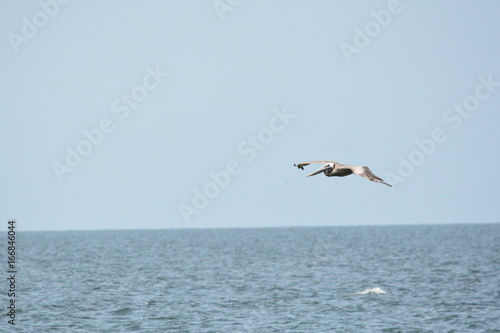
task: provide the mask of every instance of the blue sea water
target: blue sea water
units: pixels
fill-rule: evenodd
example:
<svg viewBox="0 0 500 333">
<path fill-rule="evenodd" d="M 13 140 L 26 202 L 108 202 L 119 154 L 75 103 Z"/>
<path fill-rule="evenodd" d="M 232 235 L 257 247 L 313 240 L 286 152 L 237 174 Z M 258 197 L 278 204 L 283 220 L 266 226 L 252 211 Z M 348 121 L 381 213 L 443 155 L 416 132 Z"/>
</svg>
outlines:
<svg viewBox="0 0 500 333">
<path fill-rule="evenodd" d="M 19 232 L 17 236 L 18 259 L 16 326 L 12 327 L 4 316 L 0 325 L 1 332 L 500 332 L 500 224 L 476 225 L 281 228 L 105 231 Z M 2 279 L 1 303 L 4 312 L 8 301 L 6 279 Z M 2 260 L 6 254 L 6 238 L 3 234 L 2 241 Z"/>
</svg>

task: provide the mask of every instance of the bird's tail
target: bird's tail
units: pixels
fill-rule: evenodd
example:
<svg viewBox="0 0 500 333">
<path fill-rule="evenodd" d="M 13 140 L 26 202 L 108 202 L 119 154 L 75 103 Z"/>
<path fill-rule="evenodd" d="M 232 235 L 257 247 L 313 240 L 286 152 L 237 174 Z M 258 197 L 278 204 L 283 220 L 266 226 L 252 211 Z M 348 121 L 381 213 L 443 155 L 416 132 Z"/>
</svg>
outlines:
<svg viewBox="0 0 500 333">
<path fill-rule="evenodd" d="M 373 178 L 371 180 L 376 182 L 384 184 L 390 187 L 392 187 L 392 185 L 385 182 L 384 180 L 377 176 L 372 173 L 371 172 L 367 167 L 368 170 L 364 170 L 368 173 L 369 172 Z"/>
<path fill-rule="evenodd" d="M 392 185 L 388 183 L 387 183 L 382 179 L 374 175 L 375 180 L 374 178 L 373 181 L 384 184 L 390 187 L 392 187 Z"/>
</svg>

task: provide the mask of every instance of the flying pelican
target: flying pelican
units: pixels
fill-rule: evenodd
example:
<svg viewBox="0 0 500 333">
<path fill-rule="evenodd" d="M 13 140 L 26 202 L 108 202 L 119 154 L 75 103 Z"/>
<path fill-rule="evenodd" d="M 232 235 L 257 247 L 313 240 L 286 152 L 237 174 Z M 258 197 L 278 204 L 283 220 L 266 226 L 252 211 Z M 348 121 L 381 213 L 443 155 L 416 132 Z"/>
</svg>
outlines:
<svg viewBox="0 0 500 333">
<path fill-rule="evenodd" d="M 324 166 L 312 173 L 307 176 L 313 176 L 319 174 L 323 172 L 326 176 L 330 177 L 334 176 L 341 177 L 347 176 L 353 174 L 360 176 L 371 181 L 384 184 L 391 187 L 393 186 L 385 182 L 380 178 L 372 173 L 368 167 L 364 166 L 360 166 L 344 165 L 339 163 L 335 161 L 311 161 L 307 162 L 303 162 L 298 164 L 293 164 L 300 169 L 304 171 L 304 166 L 314 163 L 324 164 Z"/>
</svg>

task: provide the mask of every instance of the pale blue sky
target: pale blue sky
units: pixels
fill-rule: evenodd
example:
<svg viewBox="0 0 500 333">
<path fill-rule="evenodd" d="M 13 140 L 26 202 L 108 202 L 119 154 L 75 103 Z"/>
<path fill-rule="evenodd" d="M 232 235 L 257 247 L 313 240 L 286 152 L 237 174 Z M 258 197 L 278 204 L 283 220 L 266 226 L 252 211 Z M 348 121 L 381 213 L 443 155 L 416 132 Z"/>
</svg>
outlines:
<svg viewBox="0 0 500 333">
<path fill-rule="evenodd" d="M 499 140 L 500 136 L 500 3 L 493 1 L 263 1 L 259 0 L 181 1 L 69 1 L 63 5 L 55 0 L 13 2 L 4 0 L 0 1 L 1 69 L 1 221 L 16 217 L 19 230 L 186 228 L 496 222 L 500 220 Z M 300 171 L 292 163 L 329 158 L 346 164 L 367 165 L 377 175 L 394 184 L 394 189 L 353 176 L 344 178 L 306 177 L 316 166 Z M 66 163 L 68 149 L 88 154 L 79 161 L 72 157 Z M 210 175 L 228 168 L 232 171 L 216 183 Z M 92 132 L 97 146 L 85 140 L 84 130 Z M 209 198 L 201 199 L 198 191 L 208 193 Z M 415 140 L 426 144 L 421 149 Z"/>
</svg>

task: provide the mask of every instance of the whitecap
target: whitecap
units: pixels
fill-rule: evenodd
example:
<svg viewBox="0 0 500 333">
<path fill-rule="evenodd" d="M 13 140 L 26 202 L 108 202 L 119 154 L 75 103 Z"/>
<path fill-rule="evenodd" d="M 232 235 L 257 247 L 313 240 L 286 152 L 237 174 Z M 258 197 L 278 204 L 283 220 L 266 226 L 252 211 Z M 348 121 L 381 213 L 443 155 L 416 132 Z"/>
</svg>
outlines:
<svg viewBox="0 0 500 333">
<path fill-rule="evenodd" d="M 355 293 L 349 295 L 357 295 L 374 294 L 386 294 L 386 292 L 380 288 L 378 287 L 374 287 L 376 288 L 366 289 L 364 290 L 359 292 L 355 292 Z"/>
</svg>

